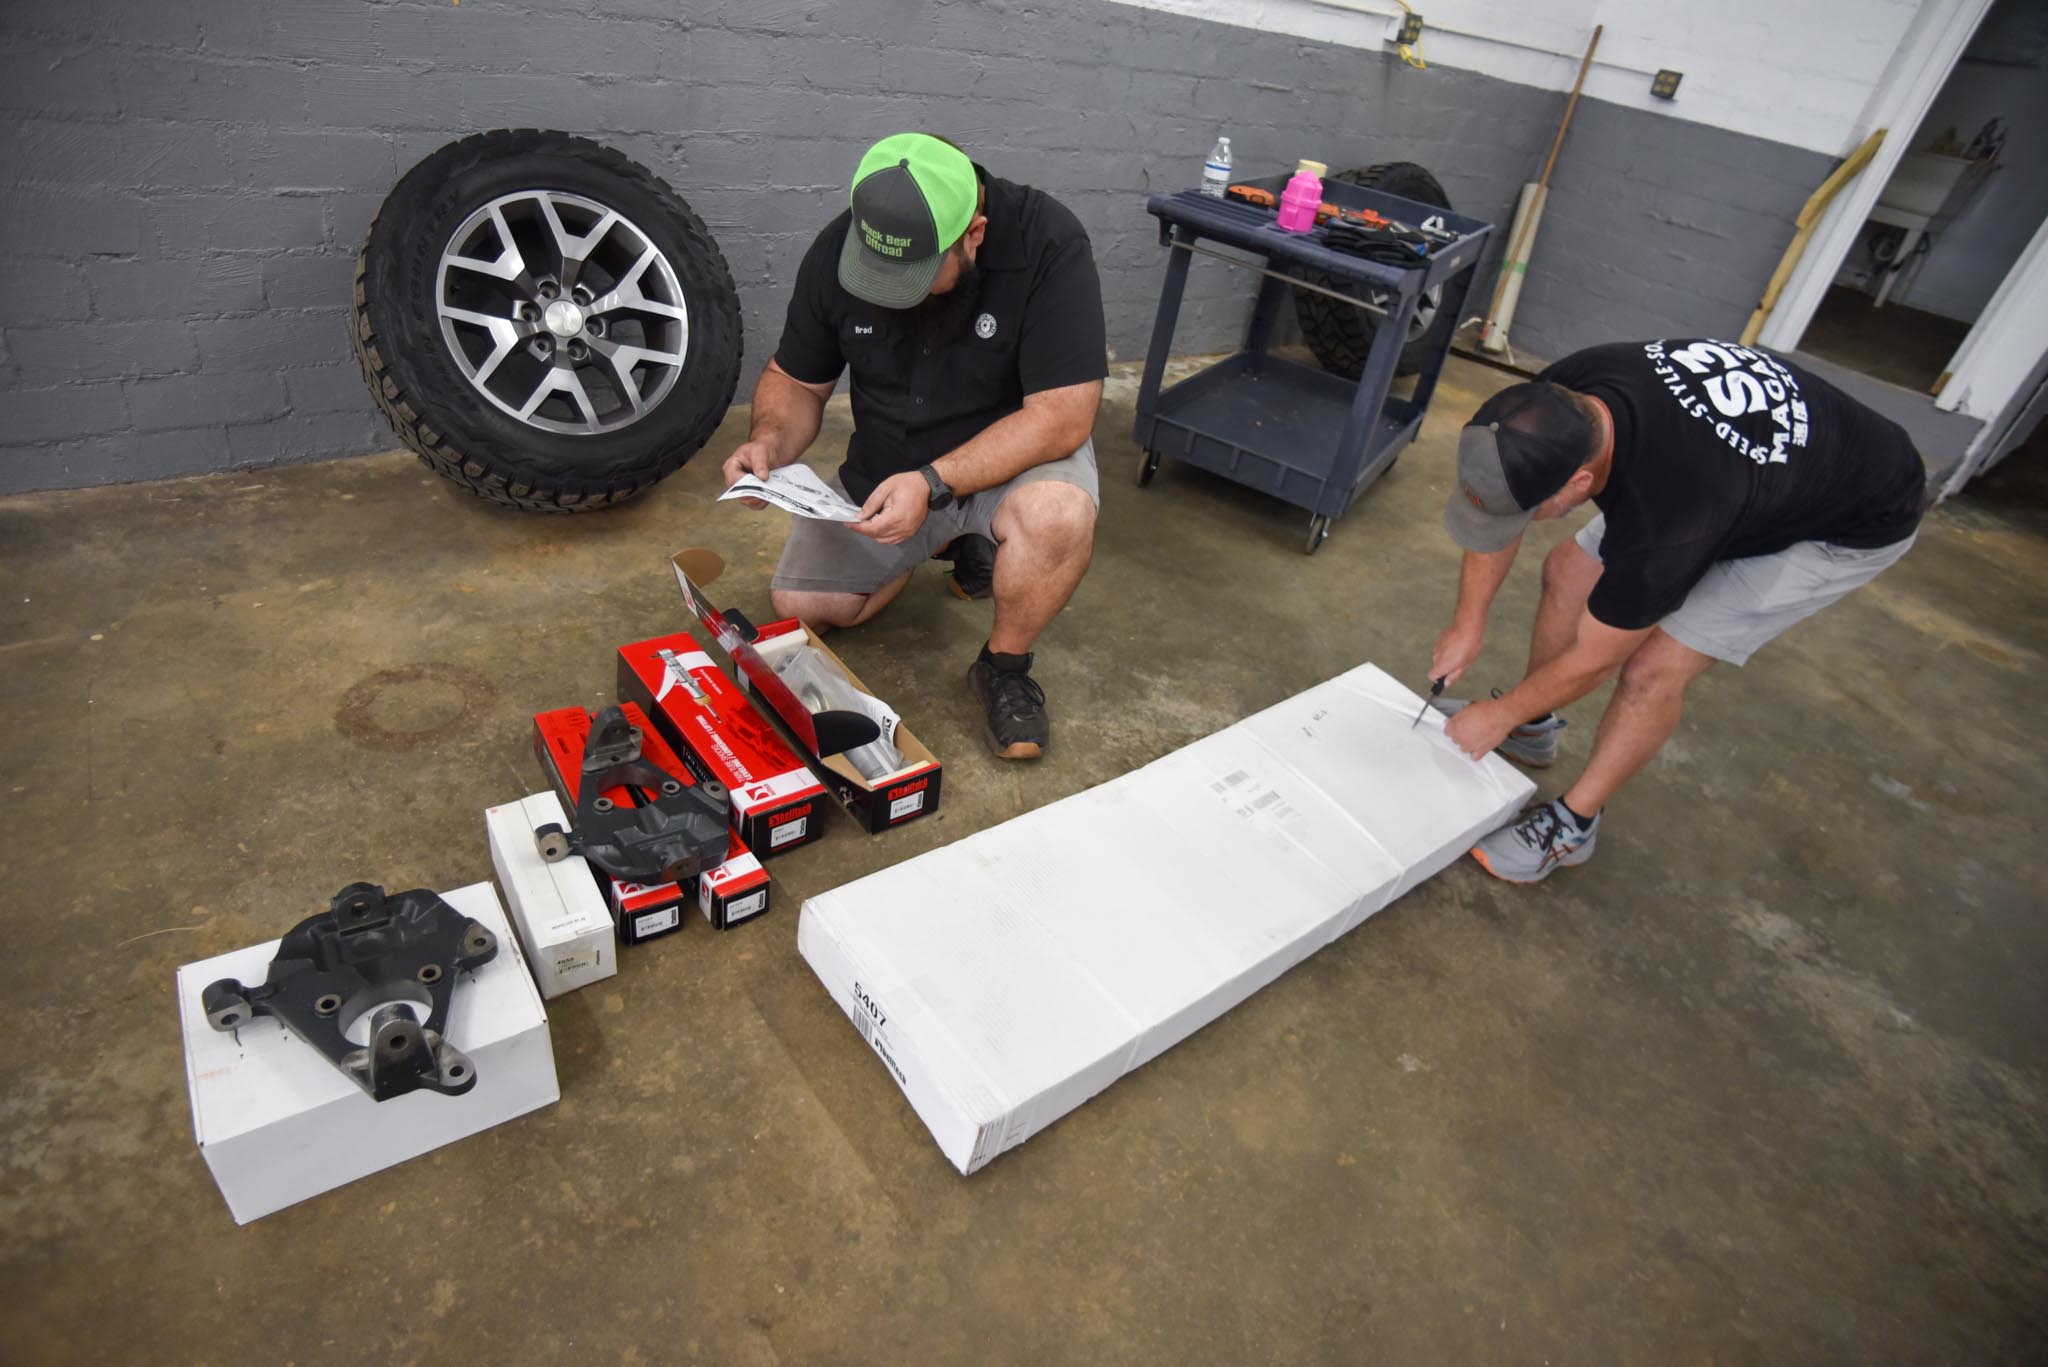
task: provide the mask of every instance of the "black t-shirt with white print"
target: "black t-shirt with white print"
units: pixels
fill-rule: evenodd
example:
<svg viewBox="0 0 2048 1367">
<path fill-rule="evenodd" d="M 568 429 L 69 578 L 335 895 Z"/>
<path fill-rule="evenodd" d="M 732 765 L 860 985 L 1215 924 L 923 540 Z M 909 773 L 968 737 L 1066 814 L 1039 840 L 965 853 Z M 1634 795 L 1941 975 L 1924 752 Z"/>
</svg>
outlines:
<svg viewBox="0 0 2048 1367">
<path fill-rule="evenodd" d="M 1607 485 L 1592 499 L 1607 517 L 1600 554 L 1605 568 L 1587 604 L 1596 620 L 1620 630 L 1644 629 L 1675 610 L 1714 562 L 1767 555 L 1808 539 L 1857 549 L 1889 546 L 1913 534 L 1921 514 L 1925 475 L 1921 460 L 1903 429 L 1811 373 L 1760 349 L 1719 341 L 1685 339 L 1603 345 L 1581 351 L 1547 368 L 1540 378 L 1600 399 L 1613 416 L 1615 457 Z"/>
<path fill-rule="evenodd" d="M 806 383 L 829 384 L 850 368 L 854 432 L 839 474 L 848 496 L 863 502 L 883 479 L 935 461 L 1022 406 L 1025 395 L 1107 377 L 1106 329 L 1099 279 L 1088 236 L 1075 215 L 1045 192 L 994 177 L 976 166 L 987 195 L 987 230 L 977 256 L 982 281 L 970 317 L 949 342 L 920 336 L 901 313 L 864 302 L 841 287 L 836 270 L 851 213 L 841 213 L 817 236 L 800 265 L 775 360 L 791 376 Z"/>
</svg>

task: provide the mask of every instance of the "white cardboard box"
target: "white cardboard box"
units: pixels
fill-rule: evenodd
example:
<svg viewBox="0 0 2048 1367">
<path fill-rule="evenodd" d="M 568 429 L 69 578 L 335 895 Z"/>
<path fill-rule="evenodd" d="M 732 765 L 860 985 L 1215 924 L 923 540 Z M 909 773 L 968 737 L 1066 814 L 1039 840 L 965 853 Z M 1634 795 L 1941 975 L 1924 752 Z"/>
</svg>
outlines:
<svg viewBox="0 0 2048 1367">
<path fill-rule="evenodd" d="M 1525 803 L 1535 786 L 1495 755 L 1474 764 L 1442 734 L 1444 718 L 1432 709 L 1411 732 L 1422 698 L 1367 664 L 1120 778 L 806 901 L 799 920 L 798 949 L 882 1060 L 950 1161 L 969 1174 L 1195 1031 L 1456 859 Z"/>
<path fill-rule="evenodd" d="M 566 830 L 571 826 L 555 793 L 543 790 L 515 802 L 486 809 L 485 818 L 492 861 L 507 900 L 511 916 L 542 997 L 548 999 L 617 974 L 614 922 L 585 858 L 573 854 L 553 864 L 541 858 L 532 832 L 550 822 Z"/>
<path fill-rule="evenodd" d="M 264 981 L 277 940 L 183 966 L 176 977 L 196 1138 L 238 1225 L 255 1219 L 557 1101 L 559 1092 L 545 1011 L 491 885 L 480 883 L 441 895 L 452 907 L 491 928 L 501 946 L 494 960 L 457 978 L 446 1035 L 476 1066 L 476 1086 L 458 1097 L 420 1090 L 377 1103 L 309 1044 L 293 1036 L 274 1018 L 260 1016 L 232 1033 L 213 1030 L 201 1005 L 201 990 L 216 979 L 233 976 L 250 985 Z"/>
</svg>

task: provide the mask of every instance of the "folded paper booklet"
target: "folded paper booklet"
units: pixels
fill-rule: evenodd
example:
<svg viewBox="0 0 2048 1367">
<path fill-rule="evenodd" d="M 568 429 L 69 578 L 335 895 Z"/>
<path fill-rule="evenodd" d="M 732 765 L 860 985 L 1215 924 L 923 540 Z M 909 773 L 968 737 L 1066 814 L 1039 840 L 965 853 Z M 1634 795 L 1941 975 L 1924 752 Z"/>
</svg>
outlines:
<svg viewBox="0 0 2048 1367">
<path fill-rule="evenodd" d="M 765 481 L 751 475 L 743 475 L 720 497 L 720 501 L 743 497 L 754 497 L 802 517 L 843 522 L 861 521 L 861 508 L 844 498 L 806 465 L 795 464 L 773 470 Z"/>
</svg>

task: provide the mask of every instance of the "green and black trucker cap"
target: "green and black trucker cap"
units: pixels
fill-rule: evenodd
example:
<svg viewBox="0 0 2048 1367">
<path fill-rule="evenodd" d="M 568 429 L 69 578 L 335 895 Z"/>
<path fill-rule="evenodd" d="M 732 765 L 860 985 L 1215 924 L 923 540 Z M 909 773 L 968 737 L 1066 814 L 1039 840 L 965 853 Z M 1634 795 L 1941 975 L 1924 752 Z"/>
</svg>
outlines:
<svg viewBox="0 0 2048 1367">
<path fill-rule="evenodd" d="M 862 158 L 851 187 L 852 216 L 838 267 L 840 284 L 855 296 L 875 305 L 895 309 L 909 308 L 926 298 L 948 250 L 961 238 L 972 221 L 978 204 L 978 180 L 971 160 L 957 148 L 927 133 L 896 133 L 876 143 Z"/>
<path fill-rule="evenodd" d="M 1509 386 L 1483 404 L 1459 435 L 1457 483 L 1447 499 L 1444 521 L 1447 532 L 1465 550 L 1491 554 L 1505 549 L 1525 531 L 1537 507 L 1561 490 L 1580 467 L 1593 457 L 1596 434 L 1592 424 L 1568 391 L 1552 383 L 1538 381 Z"/>
</svg>

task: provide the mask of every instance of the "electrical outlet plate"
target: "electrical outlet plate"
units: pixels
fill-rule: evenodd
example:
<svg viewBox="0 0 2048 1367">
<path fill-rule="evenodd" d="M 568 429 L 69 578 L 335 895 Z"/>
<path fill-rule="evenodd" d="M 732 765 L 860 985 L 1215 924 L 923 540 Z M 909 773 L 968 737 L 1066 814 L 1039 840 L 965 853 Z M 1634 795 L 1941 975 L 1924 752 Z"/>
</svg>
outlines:
<svg viewBox="0 0 2048 1367">
<path fill-rule="evenodd" d="M 1668 69 L 1661 69 L 1655 74 L 1651 87 L 1651 95 L 1664 99 L 1673 99 L 1683 76 L 1681 72 Z"/>
<path fill-rule="evenodd" d="M 1422 37 L 1423 17 L 1419 13 L 1409 12 L 1404 17 L 1396 39 L 1397 44 L 1405 46 L 1414 44 Z"/>
</svg>

